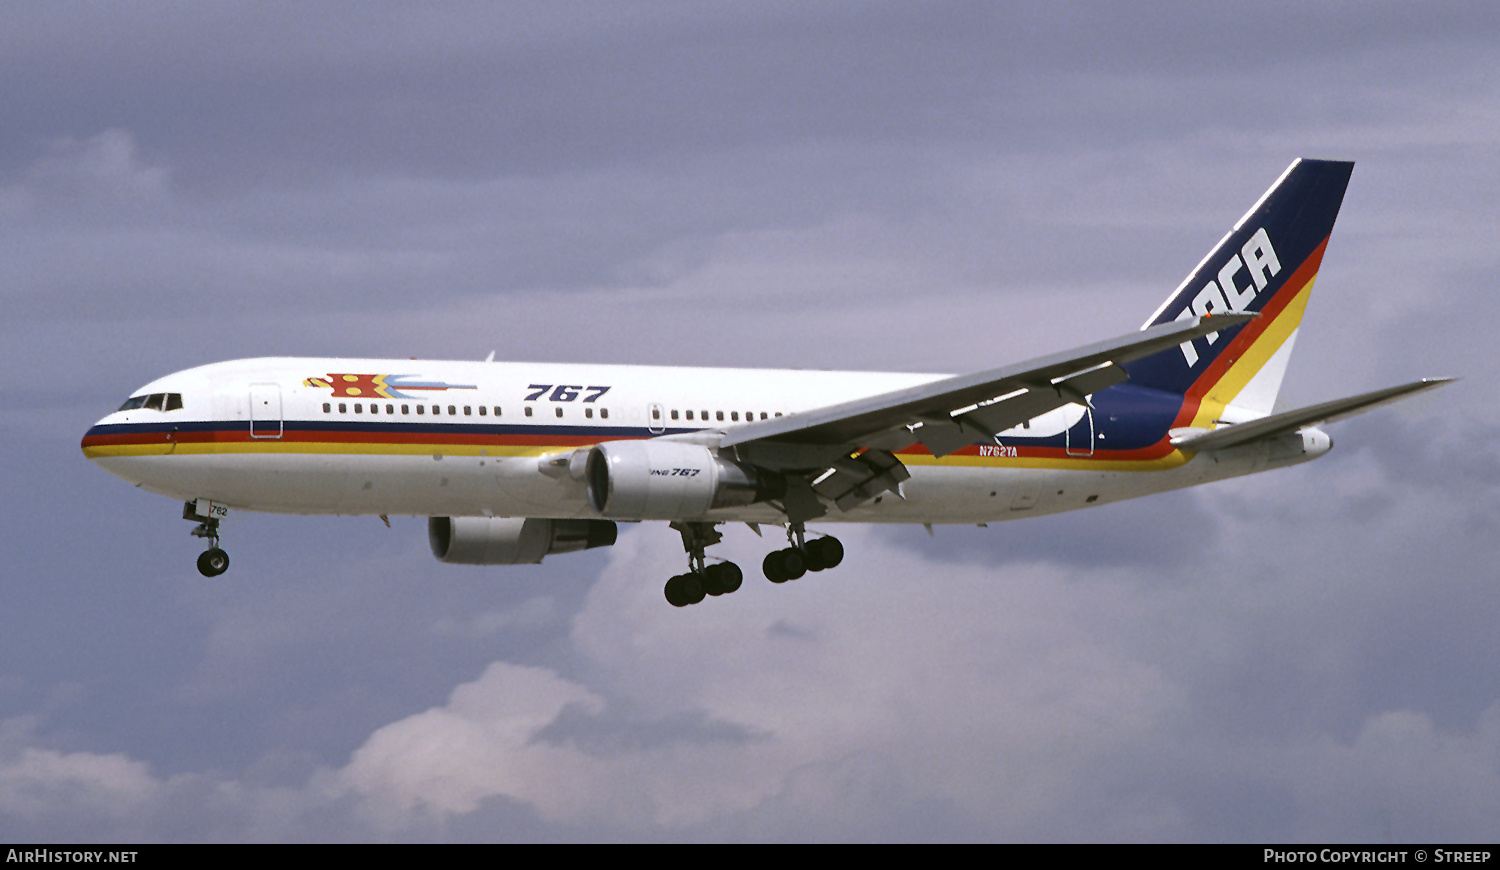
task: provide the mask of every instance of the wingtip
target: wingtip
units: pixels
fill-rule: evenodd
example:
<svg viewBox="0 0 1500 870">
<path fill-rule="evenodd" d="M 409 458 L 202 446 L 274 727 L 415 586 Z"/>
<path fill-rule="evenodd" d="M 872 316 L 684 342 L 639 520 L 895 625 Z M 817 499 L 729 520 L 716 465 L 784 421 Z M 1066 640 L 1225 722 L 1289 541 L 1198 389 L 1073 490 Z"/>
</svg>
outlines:
<svg viewBox="0 0 1500 870">
<path fill-rule="evenodd" d="M 1185 319 L 1177 322 L 1188 325 L 1189 330 L 1199 335 L 1206 334 L 1210 332 L 1221 332 L 1245 326 L 1261 316 L 1259 312 L 1249 311 L 1230 311 L 1226 312 L 1211 312 L 1196 316 L 1190 320 Z"/>
<path fill-rule="evenodd" d="M 1424 392 L 1428 390 L 1437 388 L 1459 380 L 1459 377 L 1424 377 L 1407 385 L 1407 389 L 1413 393 Z"/>
<path fill-rule="evenodd" d="M 1260 312 L 1250 311 L 1245 311 L 1226 314 L 1216 314 L 1212 313 L 1206 314 L 1200 319 L 1200 323 L 1210 324 L 1218 326 L 1223 330 L 1239 329 L 1248 325 L 1261 317 Z"/>
</svg>

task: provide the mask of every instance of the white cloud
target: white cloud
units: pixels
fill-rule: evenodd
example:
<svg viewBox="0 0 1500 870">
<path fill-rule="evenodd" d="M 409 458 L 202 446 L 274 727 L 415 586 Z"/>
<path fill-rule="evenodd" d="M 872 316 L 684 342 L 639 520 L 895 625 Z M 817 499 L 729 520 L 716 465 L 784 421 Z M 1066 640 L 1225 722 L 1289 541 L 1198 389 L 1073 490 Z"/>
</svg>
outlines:
<svg viewBox="0 0 1500 870">
<path fill-rule="evenodd" d="M 486 796 L 507 796 L 529 801 L 555 812 L 571 809 L 578 799 L 558 787 L 559 782 L 578 779 L 570 770 L 582 761 L 563 749 L 531 743 L 531 738 L 571 703 L 597 710 L 602 702 L 585 689 L 546 670 L 496 662 L 476 681 L 455 688 L 448 704 L 396 722 L 377 730 L 340 773 L 340 782 L 369 799 L 369 807 L 381 816 L 419 809 L 456 814 L 473 811 Z"/>
<path fill-rule="evenodd" d="M 580 824 L 595 821 L 672 830 L 724 821 L 774 801 L 805 816 L 810 795 L 837 789 L 847 760 L 873 754 L 899 781 L 898 800 L 942 800 L 981 815 L 984 807 L 1012 809 L 997 829 L 1023 832 L 1077 797 L 1093 757 L 1141 741 L 1181 708 L 1182 696 L 1157 670 L 1121 652 L 1094 623 L 1118 612 L 1119 596 L 1107 579 L 1072 585 L 1060 571 L 1039 565 L 1009 571 L 1005 578 L 983 565 L 933 567 L 862 529 L 847 531 L 852 556 L 839 570 L 775 588 L 757 578 L 735 595 L 680 611 L 667 606 L 656 587 L 681 558 L 652 529 L 626 534 L 574 626 L 573 641 L 594 686 L 647 723 L 667 723 L 689 712 L 729 726 L 747 739 L 684 739 L 603 756 L 567 739 L 539 742 L 532 737 L 568 703 L 583 703 L 595 716 L 603 712 L 598 696 L 553 674 L 501 664 L 458 691 L 450 704 L 381 729 L 357 754 L 342 778 L 374 801 L 462 812 L 490 794 L 530 802 L 552 821 Z M 741 540 L 735 549 L 747 564 L 754 548 Z"/>
<path fill-rule="evenodd" d="M 0 760 L 0 814 L 29 822 L 48 817 L 63 818 L 75 813 L 116 817 L 131 815 L 144 803 L 150 803 L 157 795 L 161 786 L 151 775 L 146 764 L 132 760 L 120 753 L 102 755 L 84 752 L 67 753 L 24 746 L 16 753 Z"/>
</svg>

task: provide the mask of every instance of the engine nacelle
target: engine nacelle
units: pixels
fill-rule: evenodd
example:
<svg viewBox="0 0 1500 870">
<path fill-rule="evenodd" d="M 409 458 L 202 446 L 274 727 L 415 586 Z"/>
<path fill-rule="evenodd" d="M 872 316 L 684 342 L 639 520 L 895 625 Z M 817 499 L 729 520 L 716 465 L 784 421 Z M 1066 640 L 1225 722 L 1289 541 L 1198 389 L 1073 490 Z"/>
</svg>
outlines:
<svg viewBox="0 0 1500 870">
<path fill-rule="evenodd" d="M 616 542 L 617 528 L 615 523 L 602 520 L 569 519 L 461 517 L 429 517 L 429 539 L 432 551 L 438 560 L 447 563 L 487 565 L 500 564 L 539 564 L 544 556 L 612 545 Z"/>
<path fill-rule="evenodd" d="M 585 472 L 589 504 L 602 515 L 631 520 L 697 519 L 713 508 L 747 505 L 782 495 L 785 487 L 779 476 L 747 464 L 721 457 L 702 445 L 654 440 L 606 442 L 589 451 Z"/>
</svg>

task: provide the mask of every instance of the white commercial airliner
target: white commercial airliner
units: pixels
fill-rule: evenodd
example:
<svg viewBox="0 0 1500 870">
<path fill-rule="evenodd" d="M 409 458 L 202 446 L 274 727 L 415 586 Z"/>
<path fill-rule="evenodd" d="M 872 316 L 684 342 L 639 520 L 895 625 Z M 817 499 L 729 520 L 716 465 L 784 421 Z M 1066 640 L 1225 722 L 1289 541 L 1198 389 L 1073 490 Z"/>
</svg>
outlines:
<svg viewBox="0 0 1500 870">
<path fill-rule="evenodd" d="M 1287 412 L 1271 413 L 1296 333 L 1351 173 L 1352 163 L 1298 159 L 1136 333 L 1050 356 L 962 376 L 522 363 L 296 358 L 251 359 L 201 366 L 154 380 L 87 431 L 82 452 L 104 469 L 146 490 L 185 500 L 184 515 L 208 544 L 197 565 L 209 577 L 228 569 L 218 525 L 230 508 L 295 514 L 427 515 L 432 552 L 445 563 L 536 564 L 543 556 L 614 544 L 617 521 L 667 520 L 683 537 L 689 570 L 666 581 L 665 597 L 678 607 L 737 590 L 744 576 L 738 565 L 706 556 L 725 522 L 783 525 L 790 545 L 766 555 L 762 571 L 775 583 L 838 565 L 844 550 L 836 538 L 808 533 L 809 522 L 985 523 L 1078 509 L 1304 462 L 1330 450 L 1330 437 L 1314 427 L 1447 382 L 1433 378 Z"/>
</svg>

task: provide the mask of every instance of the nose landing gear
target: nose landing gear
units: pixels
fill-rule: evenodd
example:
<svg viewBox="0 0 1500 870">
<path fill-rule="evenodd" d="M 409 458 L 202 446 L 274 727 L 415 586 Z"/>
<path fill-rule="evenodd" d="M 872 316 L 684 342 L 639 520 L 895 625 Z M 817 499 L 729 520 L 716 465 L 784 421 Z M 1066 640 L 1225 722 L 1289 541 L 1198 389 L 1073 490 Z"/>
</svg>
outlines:
<svg viewBox="0 0 1500 870">
<path fill-rule="evenodd" d="M 204 577 L 216 577 L 228 570 L 230 560 L 227 552 L 220 547 L 218 530 L 220 521 L 227 513 L 227 509 L 204 499 L 184 503 L 183 518 L 199 523 L 191 532 L 193 536 L 206 539 L 210 547 L 197 558 L 197 568 Z"/>
</svg>

